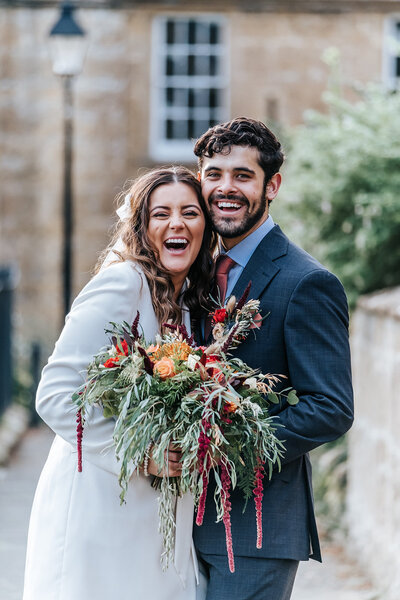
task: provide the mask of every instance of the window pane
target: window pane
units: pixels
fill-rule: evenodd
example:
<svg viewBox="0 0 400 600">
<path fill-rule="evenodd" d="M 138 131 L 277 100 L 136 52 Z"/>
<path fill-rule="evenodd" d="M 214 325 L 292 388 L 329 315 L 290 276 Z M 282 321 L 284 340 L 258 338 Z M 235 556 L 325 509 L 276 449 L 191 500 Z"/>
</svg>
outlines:
<svg viewBox="0 0 400 600">
<path fill-rule="evenodd" d="M 173 21 L 169 20 L 168 20 L 166 24 L 167 35 L 166 36 L 167 40 L 167 44 L 173 44 L 174 42 L 174 38 L 175 24 Z"/>
<path fill-rule="evenodd" d="M 188 28 L 188 40 L 189 44 L 195 44 L 196 40 L 196 33 L 195 35 L 196 29 L 196 25 L 195 21 L 189 21 Z"/>
<path fill-rule="evenodd" d="M 167 87 L 166 90 L 166 102 L 167 106 L 179 106 L 186 107 L 188 103 L 188 90 L 185 88 L 179 88 Z"/>
<path fill-rule="evenodd" d="M 209 62 L 210 57 L 208 56 L 196 56 L 195 59 L 195 75 L 209 75 L 210 73 Z"/>
<path fill-rule="evenodd" d="M 216 56 L 211 55 L 209 58 L 209 71 L 210 75 L 215 75 L 218 73 L 219 65 L 219 58 Z"/>
<path fill-rule="evenodd" d="M 180 139 L 184 140 L 188 139 L 188 124 L 186 120 L 180 120 L 166 119 L 166 139 Z"/>
<path fill-rule="evenodd" d="M 174 35 L 174 39 L 173 43 L 178 44 L 185 44 L 189 43 L 189 22 L 180 20 L 175 22 Z"/>
<path fill-rule="evenodd" d="M 173 75 L 173 64 L 172 57 L 168 56 L 166 56 L 165 61 L 166 66 L 165 67 L 165 71 L 167 76 L 169 76 Z"/>
<path fill-rule="evenodd" d="M 186 120 L 174 120 L 173 122 L 172 120 L 173 139 L 188 139 L 188 124 Z"/>
<path fill-rule="evenodd" d="M 211 88 L 209 91 L 209 104 L 210 108 L 214 108 L 218 107 L 221 103 L 221 97 L 220 90 L 219 90 L 215 88 Z"/>
<path fill-rule="evenodd" d="M 167 56 L 166 63 L 166 75 L 170 76 L 175 75 L 187 75 L 187 56 L 177 56 Z"/>
<path fill-rule="evenodd" d="M 210 121 L 208 120 L 196 120 L 194 123 L 193 130 L 193 134 L 191 137 L 197 138 L 207 131 L 210 125 Z"/>
<path fill-rule="evenodd" d="M 209 105 L 209 92 L 208 88 L 204 89 L 198 89 L 194 90 L 195 94 L 195 99 L 194 106 L 197 107 L 208 107 Z"/>
<path fill-rule="evenodd" d="M 196 29 L 195 40 L 197 44 L 206 44 L 210 43 L 210 25 L 207 23 L 198 22 L 196 25 Z"/>
<path fill-rule="evenodd" d="M 210 44 L 218 44 L 220 43 L 219 34 L 219 28 L 217 24 L 213 23 L 211 24 L 210 25 Z"/>
<path fill-rule="evenodd" d="M 168 119 L 167 119 L 165 123 L 165 135 L 166 139 L 172 139 L 173 137 L 173 126 L 172 128 L 173 123 L 172 120 Z"/>
</svg>

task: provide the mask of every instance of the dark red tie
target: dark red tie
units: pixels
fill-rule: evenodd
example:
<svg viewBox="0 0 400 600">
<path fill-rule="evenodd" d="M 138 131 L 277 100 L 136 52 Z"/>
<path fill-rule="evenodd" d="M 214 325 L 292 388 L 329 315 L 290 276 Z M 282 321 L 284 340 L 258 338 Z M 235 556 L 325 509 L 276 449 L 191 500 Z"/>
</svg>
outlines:
<svg viewBox="0 0 400 600">
<path fill-rule="evenodd" d="M 223 304 L 225 297 L 227 288 L 228 280 L 228 275 L 231 268 L 238 263 L 233 260 L 226 254 L 222 254 L 218 256 L 216 264 L 215 281 L 216 286 L 218 289 L 216 293 L 217 299 Z"/>
<path fill-rule="evenodd" d="M 216 261 L 215 282 L 215 287 L 213 297 L 217 302 L 223 305 L 225 298 L 227 287 L 229 270 L 237 263 L 226 254 L 222 254 L 217 257 Z M 205 340 L 207 341 L 211 331 L 212 324 L 212 320 L 210 316 L 208 316 L 205 321 Z"/>
</svg>

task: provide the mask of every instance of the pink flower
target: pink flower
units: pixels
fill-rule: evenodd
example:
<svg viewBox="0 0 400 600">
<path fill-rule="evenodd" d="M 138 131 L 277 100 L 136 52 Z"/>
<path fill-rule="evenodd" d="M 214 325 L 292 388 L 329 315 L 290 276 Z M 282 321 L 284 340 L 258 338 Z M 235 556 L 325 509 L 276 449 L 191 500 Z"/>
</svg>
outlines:
<svg viewBox="0 0 400 600">
<path fill-rule="evenodd" d="M 262 318 L 259 312 L 257 314 L 253 316 L 253 322 L 251 326 L 250 325 L 250 329 L 260 328 L 262 323 Z"/>
</svg>

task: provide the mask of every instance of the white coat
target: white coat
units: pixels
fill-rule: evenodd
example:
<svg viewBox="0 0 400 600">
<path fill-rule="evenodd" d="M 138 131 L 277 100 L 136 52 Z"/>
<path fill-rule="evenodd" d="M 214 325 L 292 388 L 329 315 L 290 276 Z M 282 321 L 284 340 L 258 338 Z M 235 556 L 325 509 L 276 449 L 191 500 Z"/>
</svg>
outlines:
<svg viewBox="0 0 400 600">
<path fill-rule="evenodd" d="M 159 328 L 146 279 L 134 263 L 128 261 L 110 264 L 95 275 L 78 296 L 74 302 L 54 351 L 43 371 L 37 394 L 37 412 L 56 434 L 50 453 L 41 475 L 34 500 L 29 530 L 23 600 L 192 600 L 203 597 L 203 587 L 196 587 L 197 565 L 192 542 L 193 501 L 189 494 L 177 501 L 176 520 L 175 560 L 165 573 L 161 568 L 162 541 L 158 529 L 158 492 L 152 489 L 149 478 L 134 473 L 130 481 L 125 504 L 120 506 L 118 477 L 119 467 L 112 445 L 114 419 L 104 419 L 101 408 L 94 407 L 86 416 L 82 445 L 83 455 L 83 472 L 77 471 L 76 412 L 70 396 L 84 381 L 86 369 L 94 354 L 110 341 L 104 331 L 110 321 L 132 323 L 139 309 L 140 321 L 146 340 L 152 341 Z M 187 312 L 184 319 L 188 327 Z"/>
</svg>

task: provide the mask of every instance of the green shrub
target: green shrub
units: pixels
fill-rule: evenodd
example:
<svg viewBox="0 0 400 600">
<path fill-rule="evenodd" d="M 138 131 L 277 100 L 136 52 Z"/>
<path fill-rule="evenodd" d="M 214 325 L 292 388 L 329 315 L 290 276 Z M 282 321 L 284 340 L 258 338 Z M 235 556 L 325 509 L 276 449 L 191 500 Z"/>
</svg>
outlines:
<svg viewBox="0 0 400 600">
<path fill-rule="evenodd" d="M 305 115 L 305 124 L 294 131 L 291 139 L 285 179 L 287 183 L 277 212 L 282 214 L 285 227 L 301 245 L 340 277 L 348 293 L 350 304 L 354 305 L 358 295 L 400 284 L 400 94 L 388 92 L 374 85 L 358 88 L 359 100 L 353 104 L 343 99 L 337 89 L 326 92 L 324 97 L 330 109 L 329 114 L 310 112 Z"/>
</svg>

